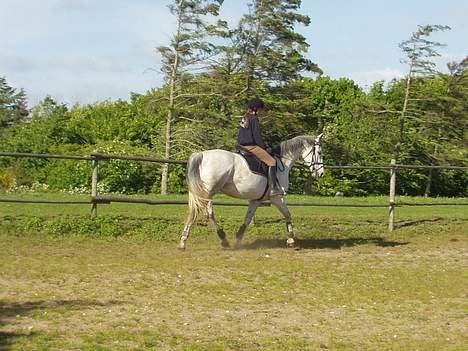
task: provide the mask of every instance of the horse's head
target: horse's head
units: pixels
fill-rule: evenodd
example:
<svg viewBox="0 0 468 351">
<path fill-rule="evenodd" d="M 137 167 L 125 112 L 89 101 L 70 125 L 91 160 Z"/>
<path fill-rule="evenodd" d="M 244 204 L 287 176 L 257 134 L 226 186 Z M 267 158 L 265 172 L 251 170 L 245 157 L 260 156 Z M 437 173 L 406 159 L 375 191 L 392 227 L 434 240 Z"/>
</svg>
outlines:
<svg viewBox="0 0 468 351">
<path fill-rule="evenodd" d="M 323 159 L 322 147 L 323 133 L 313 139 L 313 143 L 309 143 L 307 147 L 303 149 L 302 157 L 306 166 L 308 166 L 311 172 L 313 177 L 319 177 L 323 176 L 324 172 Z"/>
</svg>

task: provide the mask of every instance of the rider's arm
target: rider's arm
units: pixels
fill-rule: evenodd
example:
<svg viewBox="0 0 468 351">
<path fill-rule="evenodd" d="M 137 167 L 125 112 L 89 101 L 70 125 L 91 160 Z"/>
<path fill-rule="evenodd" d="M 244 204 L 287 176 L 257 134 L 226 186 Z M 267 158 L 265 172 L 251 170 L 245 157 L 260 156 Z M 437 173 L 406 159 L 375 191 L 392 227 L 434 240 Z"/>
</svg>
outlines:
<svg viewBox="0 0 468 351">
<path fill-rule="evenodd" d="M 257 145 L 265 149 L 265 145 L 261 134 L 261 129 L 260 124 L 258 118 L 254 117 L 256 118 L 251 118 L 249 122 L 249 128 L 251 129 L 253 138 L 256 145 Z"/>
</svg>

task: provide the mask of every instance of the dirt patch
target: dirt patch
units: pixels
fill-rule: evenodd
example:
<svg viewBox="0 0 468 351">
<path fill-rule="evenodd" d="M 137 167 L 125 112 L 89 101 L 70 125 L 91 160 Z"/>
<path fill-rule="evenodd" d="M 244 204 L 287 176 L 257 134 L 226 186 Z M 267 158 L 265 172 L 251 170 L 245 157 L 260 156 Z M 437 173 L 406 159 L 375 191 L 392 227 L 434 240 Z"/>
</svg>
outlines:
<svg viewBox="0 0 468 351">
<path fill-rule="evenodd" d="M 55 349 L 98 348 L 117 350 L 134 349 L 187 349 L 188 345 L 204 345 L 202 349 L 295 349 L 341 348 L 346 349 L 383 349 L 390 344 L 406 349 L 419 345 L 439 349 L 448 346 L 455 348 L 466 344 L 466 287 L 459 278 L 468 265 L 465 241 L 418 245 L 381 246 L 373 243 L 359 243 L 339 249 L 325 248 L 294 251 L 272 247 L 253 250 L 221 251 L 211 244 L 193 244 L 190 252 L 180 253 L 171 245 L 150 242 L 138 244 L 121 241 L 26 240 L 9 238 L 0 242 L 0 249 L 5 253 L 0 260 L 0 330 L 4 338 L 3 349 L 33 350 L 39 347 Z"/>
</svg>

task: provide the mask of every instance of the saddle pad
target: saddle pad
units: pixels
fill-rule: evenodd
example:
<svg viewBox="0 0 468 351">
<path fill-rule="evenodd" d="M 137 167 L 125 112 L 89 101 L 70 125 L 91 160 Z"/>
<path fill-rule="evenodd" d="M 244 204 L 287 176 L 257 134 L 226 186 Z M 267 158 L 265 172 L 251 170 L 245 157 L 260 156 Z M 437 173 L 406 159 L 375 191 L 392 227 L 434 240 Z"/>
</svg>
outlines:
<svg viewBox="0 0 468 351">
<path fill-rule="evenodd" d="M 245 161 L 246 160 L 250 170 L 254 173 L 267 177 L 268 175 L 268 167 L 265 163 L 261 161 L 251 154 L 246 153 L 241 151 L 238 151 L 239 154 L 244 157 Z"/>
</svg>

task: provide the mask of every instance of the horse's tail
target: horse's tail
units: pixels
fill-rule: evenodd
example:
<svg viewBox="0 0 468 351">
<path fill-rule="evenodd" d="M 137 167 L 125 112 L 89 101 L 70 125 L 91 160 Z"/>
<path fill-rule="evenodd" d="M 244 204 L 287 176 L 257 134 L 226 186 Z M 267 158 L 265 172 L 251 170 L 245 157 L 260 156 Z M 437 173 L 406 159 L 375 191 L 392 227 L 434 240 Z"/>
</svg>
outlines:
<svg viewBox="0 0 468 351">
<path fill-rule="evenodd" d="M 192 154 L 188 161 L 187 170 L 187 175 L 186 175 L 189 192 L 188 207 L 188 213 L 186 221 L 186 224 L 193 224 L 200 216 L 207 215 L 207 206 L 209 201 L 208 197 L 208 193 L 204 186 L 200 176 L 200 168 L 203 157 L 203 152 Z"/>
</svg>

